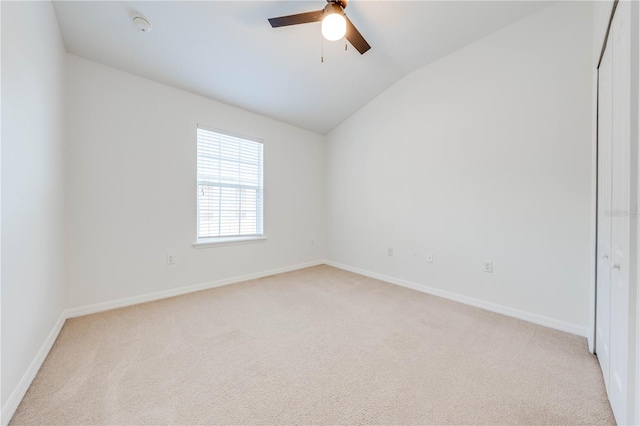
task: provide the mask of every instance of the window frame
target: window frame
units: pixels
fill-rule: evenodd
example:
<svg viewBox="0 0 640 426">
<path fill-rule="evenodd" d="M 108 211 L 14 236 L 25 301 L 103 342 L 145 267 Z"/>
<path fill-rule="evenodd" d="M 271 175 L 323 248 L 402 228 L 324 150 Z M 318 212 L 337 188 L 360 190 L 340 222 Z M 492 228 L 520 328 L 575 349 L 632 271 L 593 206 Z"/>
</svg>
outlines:
<svg viewBox="0 0 640 426">
<path fill-rule="evenodd" d="M 264 142 L 262 139 L 228 131 L 197 123 L 196 128 L 196 189 L 195 193 L 196 197 L 196 238 L 193 247 L 200 248 L 261 242 L 266 241 L 264 230 L 265 226 L 264 215 Z M 198 151 L 198 129 L 236 138 L 262 145 L 261 162 L 259 165 L 259 172 L 258 201 L 256 207 L 256 225 L 261 225 L 258 233 L 254 234 L 210 237 L 200 237 L 200 211 L 199 188 L 201 184 L 199 180 Z M 218 186 L 223 187 L 224 185 Z"/>
</svg>

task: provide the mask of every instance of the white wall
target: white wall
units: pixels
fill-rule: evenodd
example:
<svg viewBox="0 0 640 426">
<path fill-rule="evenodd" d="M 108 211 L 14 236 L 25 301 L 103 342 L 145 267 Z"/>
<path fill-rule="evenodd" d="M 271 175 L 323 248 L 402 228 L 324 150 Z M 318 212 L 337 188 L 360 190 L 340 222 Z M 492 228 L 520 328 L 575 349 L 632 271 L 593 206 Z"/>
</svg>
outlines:
<svg viewBox="0 0 640 426">
<path fill-rule="evenodd" d="M 556 4 L 507 27 L 407 76 L 359 111 L 328 135 L 328 259 L 339 263 L 534 314 L 585 332 L 589 324 L 592 121 L 592 4 L 584 2 Z M 483 272 L 483 260 L 494 261 L 493 274 Z M 434 264 L 426 263 L 425 253 L 434 253 Z M 387 257 L 387 247 L 394 248 L 394 257 Z"/>
<path fill-rule="evenodd" d="M 67 162 L 68 222 L 67 244 L 68 262 L 68 307 L 74 307 L 181 287 L 323 259 L 324 255 L 325 149 L 324 137 L 298 128 L 70 55 L 67 62 L 68 130 Z M 203 249 L 192 248 L 196 233 L 196 127 L 198 123 L 264 140 L 265 230 L 267 242 Z M 170 267 L 164 263 L 167 253 L 175 254 L 176 264 Z"/>
<path fill-rule="evenodd" d="M 638 235 L 636 239 L 638 245 L 636 251 L 638 256 L 636 260 L 636 284 L 635 282 L 637 296 L 636 313 L 636 366 L 635 411 L 635 423 L 640 425 L 640 278 L 640 274 L 638 270 L 640 267 L 640 235 Z M 637 11 L 634 21 L 640 23 L 640 7 L 636 7 Z M 639 156 L 635 163 L 636 170 L 640 169 L 640 150 L 639 148 L 638 153 Z M 640 171 L 639 174 L 639 180 L 637 184 L 638 193 L 636 199 L 640 201 Z M 638 61 L 636 65 L 638 74 L 640 74 L 640 52 L 637 52 L 638 56 Z M 640 137 L 640 117 L 636 117 L 638 126 L 637 133 Z M 640 51 L 640 31 L 638 31 L 638 39 L 635 40 Z M 638 110 L 640 110 L 640 98 L 639 100 Z M 640 146 L 640 140 L 637 142 Z"/>
<path fill-rule="evenodd" d="M 635 423 L 640 425 L 640 274 L 638 270 L 640 267 L 640 235 L 637 236 L 636 241 L 638 245 L 636 251 L 638 256 L 636 259 L 636 281 L 635 285 L 637 298 L 636 309 L 635 311 L 636 315 L 636 361 L 635 365 L 636 371 L 635 386 Z M 640 117 L 636 117 L 637 123 L 638 144 L 640 145 Z M 637 200 L 640 200 L 640 171 L 638 175 L 639 180 L 637 184 Z M 638 158 L 635 163 L 636 170 L 640 169 L 640 147 L 638 150 Z M 640 7 L 636 7 L 637 11 L 635 18 L 635 22 L 640 23 Z M 636 64 L 636 72 L 640 73 L 640 51 L 638 51 L 638 61 Z M 640 50 L 640 31 L 638 31 L 636 42 L 639 50 Z M 638 100 L 638 110 L 640 110 L 640 97 Z"/>
<path fill-rule="evenodd" d="M 51 2 L 2 2 L 2 75 L 1 79 L 2 103 L 2 158 L 1 169 L 2 223 L 1 320 L 2 326 L 1 373 L 1 400 L 4 422 L 8 410 L 7 403 L 61 314 L 64 306 L 64 156 L 64 50 Z M 13 402 L 19 401 L 20 395 Z"/>
<path fill-rule="evenodd" d="M 637 215 L 631 219 L 630 258 L 633 265 L 630 282 L 629 325 L 629 342 L 628 347 L 630 364 L 628 381 L 629 391 L 629 421 L 640 425 L 640 287 L 639 283 L 640 255 L 640 229 Z M 629 47 L 630 51 L 631 107 L 630 131 L 632 151 L 630 191 L 631 189 L 631 200 L 637 211 L 640 198 L 640 140 L 640 5 L 636 2 L 632 2 L 630 7 L 631 13 L 630 19 L 631 36 Z"/>
</svg>

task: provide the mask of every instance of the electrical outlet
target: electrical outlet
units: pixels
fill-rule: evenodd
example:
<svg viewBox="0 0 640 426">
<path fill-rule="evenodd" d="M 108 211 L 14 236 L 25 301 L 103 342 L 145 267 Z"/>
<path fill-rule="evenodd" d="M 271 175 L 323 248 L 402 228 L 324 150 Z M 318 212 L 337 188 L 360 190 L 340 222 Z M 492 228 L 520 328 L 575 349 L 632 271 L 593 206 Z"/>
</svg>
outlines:
<svg viewBox="0 0 640 426">
<path fill-rule="evenodd" d="M 175 263 L 175 256 L 171 254 L 168 254 L 166 257 L 166 264 L 169 265 L 174 265 Z"/>
<path fill-rule="evenodd" d="M 393 256 L 393 248 L 388 248 L 388 250 L 387 255 L 389 256 Z"/>
<path fill-rule="evenodd" d="M 433 254 L 431 253 L 427 253 L 426 255 L 426 259 L 427 263 L 433 263 Z"/>
<path fill-rule="evenodd" d="M 487 260 L 489 261 L 484 261 L 484 272 L 491 273 L 493 272 L 493 265 L 491 260 Z"/>
</svg>

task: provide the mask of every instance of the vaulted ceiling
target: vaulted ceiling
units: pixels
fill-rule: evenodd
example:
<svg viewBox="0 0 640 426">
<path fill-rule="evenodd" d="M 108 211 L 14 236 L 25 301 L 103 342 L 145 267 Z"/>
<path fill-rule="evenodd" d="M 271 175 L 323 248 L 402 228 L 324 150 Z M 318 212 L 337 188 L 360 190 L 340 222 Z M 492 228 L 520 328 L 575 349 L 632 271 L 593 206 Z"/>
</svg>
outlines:
<svg viewBox="0 0 640 426">
<path fill-rule="evenodd" d="M 131 2 L 109 1 L 55 1 L 54 6 L 67 51 L 90 60 L 208 97 L 323 134 L 331 130 L 387 88 L 409 73 L 474 41 L 541 9 L 551 3 L 538 1 L 351 1 L 345 11 L 373 48 L 362 57 L 351 45 L 345 52 L 345 43 L 322 41 L 319 23 L 271 29 L 267 18 L 321 9 L 325 0 L 312 1 L 151 1 Z M 146 33 L 138 31 L 130 19 L 138 14 L 152 21 L 153 31 Z M 324 49 L 324 62 L 319 61 Z"/>
</svg>

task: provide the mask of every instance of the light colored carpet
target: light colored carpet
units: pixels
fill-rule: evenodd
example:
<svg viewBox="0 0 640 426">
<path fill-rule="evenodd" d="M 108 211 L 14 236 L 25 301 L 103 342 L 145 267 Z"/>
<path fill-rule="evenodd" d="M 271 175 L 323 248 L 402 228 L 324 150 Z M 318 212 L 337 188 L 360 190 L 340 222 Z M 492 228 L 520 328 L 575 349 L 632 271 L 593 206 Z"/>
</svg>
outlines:
<svg viewBox="0 0 640 426">
<path fill-rule="evenodd" d="M 317 267 L 69 320 L 12 420 L 12 425 L 37 424 L 391 424 L 614 424 L 595 356 L 589 355 L 585 339 L 325 266 Z"/>
</svg>

